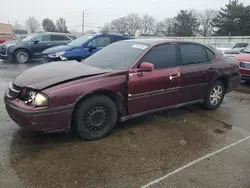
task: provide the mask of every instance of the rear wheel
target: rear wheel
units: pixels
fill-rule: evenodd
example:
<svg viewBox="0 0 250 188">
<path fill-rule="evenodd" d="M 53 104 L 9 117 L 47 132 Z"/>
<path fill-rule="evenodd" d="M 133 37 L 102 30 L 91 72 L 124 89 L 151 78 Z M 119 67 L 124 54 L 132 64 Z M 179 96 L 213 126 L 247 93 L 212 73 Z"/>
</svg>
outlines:
<svg viewBox="0 0 250 188">
<path fill-rule="evenodd" d="M 108 97 L 99 95 L 100 96 L 94 96 L 80 103 L 76 111 L 74 122 L 74 128 L 77 134 L 81 139 L 86 140 L 97 140 L 102 138 L 105 137 L 110 134 L 117 121 L 118 112 L 115 103 L 109 98 Z"/>
<path fill-rule="evenodd" d="M 25 50 L 21 49 L 19 50 L 17 50 L 14 54 L 14 58 L 16 62 L 21 63 L 27 63 L 27 62 L 30 58 L 29 52 Z"/>
<path fill-rule="evenodd" d="M 225 89 L 224 84 L 220 81 L 216 81 L 209 89 L 205 97 L 204 102 L 203 104 L 206 109 L 213 110 L 218 108 L 221 104 L 224 98 L 225 93 Z"/>
</svg>

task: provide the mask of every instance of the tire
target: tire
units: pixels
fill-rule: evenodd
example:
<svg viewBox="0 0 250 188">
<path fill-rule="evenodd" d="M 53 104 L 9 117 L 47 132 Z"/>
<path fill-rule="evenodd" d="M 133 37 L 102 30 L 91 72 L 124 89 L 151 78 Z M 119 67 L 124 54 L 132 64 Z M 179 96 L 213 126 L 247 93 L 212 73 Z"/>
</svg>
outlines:
<svg viewBox="0 0 250 188">
<path fill-rule="evenodd" d="M 21 49 L 19 50 L 17 50 L 14 54 L 14 60 L 18 63 L 27 63 L 30 58 L 29 52 L 27 50 Z"/>
<path fill-rule="evenodd" d="M 206 109 L 210 110 L 214 110 L 218 108 L 221 104 L 224 98 L 225 92 L 225 88 L 224 84 L 220 81 L 217 81 L 212 84 L 212 85 L 208 90 L 205 97 L 203 105 Z M 219 93 L 216 93 L 217 92 Z M 215 97 L 212 97 L 213 96 Z"/>
<path fill-rule="evenodd" d="M 117 121 L 118 117 L 118 113 L 117 108 L 114 102 L 109 98 L 105 96 L 99 95 L 98 96 L 94 96 L 80 103 L 76 111 L 73 121 L 73 129 L 76 133 L 81 139 L 89 141 L 96 140 L 103 138 L 109 135 L 111 132 Z"/>
</svg>

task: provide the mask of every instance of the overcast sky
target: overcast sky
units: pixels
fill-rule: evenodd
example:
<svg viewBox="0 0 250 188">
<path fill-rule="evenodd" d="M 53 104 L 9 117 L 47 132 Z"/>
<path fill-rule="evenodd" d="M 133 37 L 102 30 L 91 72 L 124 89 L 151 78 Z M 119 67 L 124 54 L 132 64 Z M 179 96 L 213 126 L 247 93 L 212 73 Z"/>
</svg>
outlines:
<svg viewBox="0 0 250 188">
<path fill-rule="evenodd" d="M 82 12 L 84 9 L 86 13 L 85 22 L 86 25 L 97 26 L 103 26 L 107 22 L 117 17 L 124 16 L 132 12 L 135 12 L 141 14 L 147 13 L 153 16 L 158 20 L 162 20 L 167 17 L 174 17 L 180 9 L 195 9 L 199 10 L 207 8 L 219 9 L 222 6 L 229 2 L 229 0 L 70 0 L 44 0 L 40 1 L 36 0 L 1 0 L 0 22 L 5 23 L 14 23 L 16 21 L 23 25 L 29 16 L 33 16 L 40 21 L 44 18 L 49 18 L 55 20 L 60 17 L 62 17 L 66 19 L 69 30 L 75 29 L 81 31 L 82 17 Z M 246 4 L 250 4 L 250 0 L 242 0 L 240 1 Z M 86 29 L 91 29 L 91 27 L 86 27 Z"/>
</svg>

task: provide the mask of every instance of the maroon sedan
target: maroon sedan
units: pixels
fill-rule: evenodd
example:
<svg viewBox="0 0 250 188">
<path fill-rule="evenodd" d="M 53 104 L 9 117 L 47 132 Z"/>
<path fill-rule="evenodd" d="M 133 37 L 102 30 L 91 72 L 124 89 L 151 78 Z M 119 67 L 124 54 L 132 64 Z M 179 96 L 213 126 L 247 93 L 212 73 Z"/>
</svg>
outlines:
<svg viewBox="0 0 250 188">
<path fill-rule="evenodd" d="M 194 104 L 201 103 L 208 109 L 215 109 L 219 107 L 225 94 L 240 84 L 240 78 L 239 67 L 236 60 L 227 58 L 215 50 L 198 43 L 153 39 L 136 39 L 123 41 L 112 44 L 80 63 L 76 61 L 57 62 L 38 66 L 27 70 L 14 79 L 5 95 L 5 103 L 9 116 L 22 127 L 34 130 L 45 131 L 67 130 L 74 129 L 81 139 L 92 140 L 103 138 L 109 134 L 118 121 L 124 121 L 128 119 L 154 112 Z"/>
</svg>

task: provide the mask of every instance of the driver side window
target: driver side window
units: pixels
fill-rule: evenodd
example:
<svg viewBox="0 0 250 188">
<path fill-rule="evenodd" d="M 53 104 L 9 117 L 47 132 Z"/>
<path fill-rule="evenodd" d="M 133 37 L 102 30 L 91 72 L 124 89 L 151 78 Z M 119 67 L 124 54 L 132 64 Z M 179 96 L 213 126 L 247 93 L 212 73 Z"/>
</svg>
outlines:
<svg viewBox="0 0 250 188">
<path fill-rule="evenodd" d="M 108 37 L 98 37 L 94 39 L 88 44 L 89 46 L 92 45 L 96 46 L 97 48 L 101 48 L 105 47 L 111 43 L 110 40 L 110 38 Z"/>
</svg>

